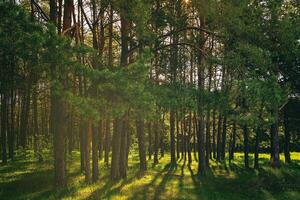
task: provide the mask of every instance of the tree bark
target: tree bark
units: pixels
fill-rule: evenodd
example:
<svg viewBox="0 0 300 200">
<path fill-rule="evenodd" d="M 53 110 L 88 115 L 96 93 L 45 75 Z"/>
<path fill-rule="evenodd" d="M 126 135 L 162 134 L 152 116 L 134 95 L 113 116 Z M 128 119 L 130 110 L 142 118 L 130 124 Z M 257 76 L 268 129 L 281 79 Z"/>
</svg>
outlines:
<svg viewBox="0 0 300 200">
<path fill-rule="evenodd" d="M 255 169 L 259 169 L 259 144 L 261 132 L 261 128 L 258 127 L 256 130 L 255 144 L 254 155 L 254 167 Z"/>
<path fill-rule="evenodd" d="M 213 158 L 215 159 L 217 158 L 216 149 L 216 111 L 217 110 L 213 109 L 213 120 L 212 124 L 213 128 L 212 126 L 213 131 L 212 136 L 212 142 Z"/>
<path fill-rule="evenodd" d="M 106 166 L 109 166 L 109 157 L 110 151 L 111 135 L 110 130 L 111 132 L 110 127 L 110 118 L 107 118 L 105 124 L 106 128 L 105 129 L 105 154 L 104 161 L 106 164 Z"/>
<path fill-rule="evenodd" d="M 229 160 L 233 160 L 234 159 L 234 155 L 236 143 L 236 121 L 233 122 L 232 135 L 232 141 L 229 154 Z"/>
<path fill-rule="evenodd" d="M 211 139 L 210 130 L 210 109 L 208 108 L 206 116 L 206 166 L 209 167 L 209 160 L 211 156 L 211 142 L 210 137 Z"/>
<path fill-rule="evenodd" d="M 218 124 L 217 137 L 217 161 L 220 162 L 221 160 L 221 132 L 222 120 L 222 116 L 219 112 Z"/>
<path fill-rule="evenodd" d="M 244 142 L 244 165 L 246 169 L 249 169 L 249 146 L 248 129 L 247 125 L 245 125 L 243 126 Z"/>
<path fill-rule="evenodd" d="M 21 120 L 20 129 L 20 144 L 23 149 L 25 149 L 27 145 L 28 129 L 29 110 L 30 108 L 30 90 L 31 89 L 27 88 L 26 89 L 24 92 L 22 100 Z"/>
<path fill-rule="evenodd" d="M 121 138 L 120 151 L 120 158 L 119 162 L 120 168 L 119 166 L 120 173 L 120 177 L 122 178 L 126 178 L 127 176 L 127 169 L 128 149 L 129 151 L 128 146 L 129 141 L 128 138 L 128 134 L 129 134 L 127 129 L 128 127 L 128 121 L 127 116 L 125 116 L 122 121 L 121 123 L 123 123 L 122 129 L 120 134 Z"/>
<path fill-rule="evenodd" d="M 171 164 L 176 164 L 175 147 L 175 132 L 174 134 L 175 128 L 175 122 L 174 113 L 173 109 L 171 109 L 170 114 L 170 146 L 171 160 Z"/>
<path fill-rule="evenodd" d="M 120 178 L 120 166 L 119 164 L 120 156 L 121 136 L 121 132 L 123 128 L 123 124 L 121 120 L 118 118 L 117 117 L 114 121 L 112 144 L 112 152 L 111 171 L 111 178 L 112 180 L 116 180 Z"/>
<path fill-rule="evenodd" d="M 225 158 L 226 141 L 227 125 L 227 118 L 228 117 L 224 116 L 223 123 L 222 139 L 221 155 L 221 160 L 224 160 Z"/>
<path fill-rule="evenodd" d="M 145 147 L 144 134 L 144 122 L 140 115 L 136 121 L 136 129 L 138 141 L 139 154 L 140 164 L 140 170 L 143 171 L 147 170 L 146 153 Z"/>
<path fill-rule="evenodd" d="M 6 142 L 7 138 L 7 95 L 5 91 L 1 96 L 1 141 L 2 147 L 1 145 L 2 153 L 2 163 L 5 164 L 7 163 L 7 146 L 6 148 L 7 140 Z"/>
<path fill-rule="evenodd" d="M 280 163 L 279 153 L 279 144 L 278 127 L 279 120 L 278 113 L 278 108 L 276 105 L 273 109 L 272 113 L 274 117 L 275 121 L 272 125 L 271 128 L 272 140 L 273 146 L 272 153 L 273 151 L 273 156 L 271 160 L 271 166 L 276 168 L 279 167 Z"/>
<path fill-rule="evenodd" d="M 11 95 L 10 100 L 11 98 L 10 113 L 10 132 L 8 138 L 8 142 L 9 158 L 12 160 L 14 160 L 14 153 L 15 135 L 15 131 L 16 129 L 15 124 L 16 126 L 15 119 L 15 111 L 16 97 L 13 89 L 11 89 Z"/>
<path fill-rule="evenodd" d="M 158 122 L 156 119 L 154 122 L 154 163 L 153 163 L 154 165 L 158 164 L 159 160 L 158 162 L 158 156 L 159 140 L 159 133 L 158 126 Z"/>
<path fill-rule="evenodd" d="M 95 125 L 91 125 L 93 126 L 93 130 L 92 135 L 93 133 L 92 142 L 92 181 L 95 182 L 99 179 L 99 171 L 98 162 L 99 154 L 98 156 L 99 144 L 99 129 Z"/>
<path fill-rule="evenodd" d="M 288 115 L 287 108 L 284 108 L 284 138 L 285 136 L 284 149 L 285 161 L 286 163 L 290 163 L 291 162 L 290 151 L 290 135 L 289 124 L 289 120 Z"/>
<path fill-rule="evenodd" d="M 90 157 L 91 145 L 91 139 L 93 132 L 92 124 L 92 120 L 90 119 L 86 122 L 87 124 L 85 138 L 85 171 L 85 181 L 88 183 L 92 182 L 91 181 Z"/>
<path fill-rule="evenodd" d="M 152 133 L 152 124 L 151 122 L 152 121 L 148 122 L 148 159 L 151 160 L 152 158 L 153 149 L 152 146 L 152 136 L 153 138 Z"/>
</svg>

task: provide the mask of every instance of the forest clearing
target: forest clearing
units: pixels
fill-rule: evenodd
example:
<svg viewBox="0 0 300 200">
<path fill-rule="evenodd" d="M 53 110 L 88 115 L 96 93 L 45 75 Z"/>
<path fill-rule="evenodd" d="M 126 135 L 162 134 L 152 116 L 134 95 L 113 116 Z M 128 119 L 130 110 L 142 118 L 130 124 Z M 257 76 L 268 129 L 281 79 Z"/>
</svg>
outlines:
<svg viewBox="0 0 300 200">
<path fill-rule="evenodd" d="M 221 199 L 226 200 L 251 199 L 278 200 L 291 199 L 295 200 L 300 199 L 300 153 L 291 153 L 291 158 L 295 161 L 289 165 L 283 165 L 282 169 L 274 169 L 268 166 L 269 155 L 262 153 L 260 161 L 264 166 L 258 170 L 245 170 L 243 167 L 243 155 L 237 152 L 236 159 L 230 163 L 220 163 L 212 162 L 210 171 L 206 177 L 200 177 L 196 175 L 197 168 L 195 161 L 189 166 L 187 160 L 182 159 L 178 161 L 178 166 L 173 166 L 169 165 L 169 153 L 160 159 L 160 163 L 154 167 L 149 164 L 147 172 L 140 172 L 138 165 L 138 156 L 137 152 L 133 152 L 129 158 L 128 175 L 127 179 L 116 181 L 111 181 L 106 167 L 104 162 L 100 162 L 100 169 L 101 173 L 98 181 L 92 184 L 86 184 L 84 175 L 80 173 L 79 152 L 74 152 L 68 163 L 68 173 L 69 187 L 64 189 L 56 190 L 53 186 L 53 165 L 51 160 L 47 160 L 42 163 L 38 163 L 30 151 L 26 160 L 17 158 L 15 162 L 5 167 L 1 166 L 0 169 L 1 176 L 0 183 L 0 195 L 1 199 L 51 199 L 79 199 L 146 199 L 187 199 L 196 200 L 200 199 L 207 200 Z M 253 164 L 253 155 L 250 155 L 250 163 Z"/>
</svg>

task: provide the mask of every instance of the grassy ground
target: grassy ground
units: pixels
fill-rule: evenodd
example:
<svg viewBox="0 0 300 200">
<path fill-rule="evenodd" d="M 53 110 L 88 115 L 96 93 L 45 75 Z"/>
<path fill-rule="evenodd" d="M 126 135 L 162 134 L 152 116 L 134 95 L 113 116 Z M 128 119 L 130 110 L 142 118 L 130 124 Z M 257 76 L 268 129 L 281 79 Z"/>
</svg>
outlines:
<svg viewBox="0 0 300 200">
<path fill-rule="evenodd" d="M 246 200 L 250 199 L 263 200 L 291 199 L 293 200 L 300 199 L 300 153 L 292 153 L 293 164 L 288 165 L 282 164 L 281 169 L 273 169 L 267 166 L 269 155 L 262 154 L 260 161 L 263 167 L 259 170 L 251 170 L 245 171 L 243 168 L 243 159 L 242 154 L 236 154 L 236 160 L 230 164 L 226 162 L 218 165 L 213 161 L 211 161 L 211 169 L 205 178 L 196 176 L 196 161 L 190 167 L 184 160 L 180 160 L 176 167 L 172 167 L 168 166 L 169 156 L 160 159 L 160 164 L 154 167 L 151 166 L 152 160 L 148 165 L 149 170 L 141 175 L 138 170 L 138 158 L 135 153 L 130 159 L 128 174 L 128 179 L 115 182 L 109 181 L 109 169 L 105 168 L 103 162 L 100 162 L 100 171 L 101 177 L 98 182 L 90 185 L 84 184 L 84 175 L 80 173 L 80 169 L 79 156 L 78 152 L 74 152 L 68 163 L 68 188 L 56 190 L 52 187 L 53 175 L 53 167 L 50 159 L 38 164 L 30 155 L 24 161 L 24 156 L 18 156 L 16 161 L 5 166 L 0 165 L 0 199 L 6 200 L 21 199 L 131 199 L 135 200 L 142 199 L 181 199 L 210 200 L 218 199 L 223 200 L 232 200 L 239 199 Z"/>
</svg>

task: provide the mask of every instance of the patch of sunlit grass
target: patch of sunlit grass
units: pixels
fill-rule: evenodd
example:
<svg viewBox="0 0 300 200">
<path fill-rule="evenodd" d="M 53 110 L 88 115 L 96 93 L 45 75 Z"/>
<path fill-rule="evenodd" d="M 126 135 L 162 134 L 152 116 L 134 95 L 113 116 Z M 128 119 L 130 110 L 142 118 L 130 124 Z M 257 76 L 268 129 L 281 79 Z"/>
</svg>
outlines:
<svg viewBox="0 0 300 200">
<path fill-rule="evenodd" d="M 0 199 L 73 199 L 77 200 L 90 199 L 131 199 L 135 200 L 140 199 L 208 199 L 220 199 L 224 200 L 245 199 L 299 199 L 300 194 L 300 167 L 299 163 L 300 157 L 300 153 L 290 153 L 294 163 L 287 165 L 283 164 L 281 168 L 275 169 L 269 167 L 269 154 L 260 154 L 260 159 L 261 169 L 257 170 L 245 170 L 243 167 L 243 153 L 236 153 L 235 158 L 231 163 L 227 160 L 218 164 L 215 160 L 210 160 L 210 169 L 204 178 L 197 175 L 198 164 L 193 155 L 193 161 L 190 165 L 187 159 L 178 159 L 177 165 L 169 165 L 170 156 L 167 154 L 159 159 L 159 164 L 155 166 L 152 165 L 153 160 L 148 160 L 148 170 L 145 172 L 139 172 L 138 156 L 137 152 L 131 152 L 129 159 L 128 178 L 118 181 L 109 181 L 109 175 L 110 169 L 107 169 L 103 161 L 99 161 L 100 169 L 100 180 L 92 184 L 86 184 L 84 174 L 80 172 L 80 164 L 79 160 L 80 156 L 78 152 L 73 152 L 72 156 L 68 156 L 68 188 L 63 188 L 57 191 L 53 187 L 53 166 L 51 158 L 47 159 L 41 163 L 35 161 L 33 156 L 28 156 L 25 160 L 20 158 L 16 161 L 5 166 L 0 166 Z M 250 165 L 253 166 L 253 154 L 250 154 Z M 281 161 L 284 162 L 284 156 L 281 154 Z"/>
</svg>

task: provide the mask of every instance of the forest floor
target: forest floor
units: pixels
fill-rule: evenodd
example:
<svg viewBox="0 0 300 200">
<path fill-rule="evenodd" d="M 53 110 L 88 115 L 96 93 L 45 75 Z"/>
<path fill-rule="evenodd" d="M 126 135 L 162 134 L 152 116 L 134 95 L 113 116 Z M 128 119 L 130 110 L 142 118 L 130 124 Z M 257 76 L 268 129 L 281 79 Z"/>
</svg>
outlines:
<svg viewBox="0 0 300 200">
<path fill-rule="evenodd" d="M 27 199 L 124 199 L 144 200 L 149 199 L 181 199 L 212 200 L 216 199 L 225 200 L 233 200 L 240 199 L 245 200 L 252 199 L 259 200 L 300 199 L 300 153 L 292 153 L 293 162 L 289 165 L 282 164 L 280 169 L 273 169 L 268 166 L 269 155 L 265 154 L 260 154 L 260 162 L 262 166 L 260 170 L 247 170 L 243 169 L 243 157 L 241 153 L 237 153 L 234 161 L 230 164 L 227 162 L 218 165 L 215 161 L 211 161 L 211 168 L 208 174 L 204 177 L 198 177 L 196 174 L 197 165 L 195 161 L 189 167 L 186 159 L 178 160 L 178 165 L 172 168 L 168 163 L 170 158 L 169 155 L 159 159 L 161 163 L 152 168 L 152 161 L 148 161 L 148 171 L 144 173 L 139 173 L 138 157 L 135 152 L 129 159 L 128 179 L 114 182 L 109 180 L 109 171 L 101 160 L 100 165 L 100 180 L 96 183 L 88 185 L 84 183 L 84 174 L 80 173 L 80 164 L 78 151 L 73 153 L 68 162 L 68 188 L 57 190 L 53 189 L 53 163 L 50 158 L 40 163 L 34 159 L 31 152 L 24 160 L 24 155 L 17 155 L 16 160 L 4 166 L 0 165 L 0 200 Z M 253 165 L 253 155 L 251 155 L 251 160 L 250 164 Z"/>
</svg>

